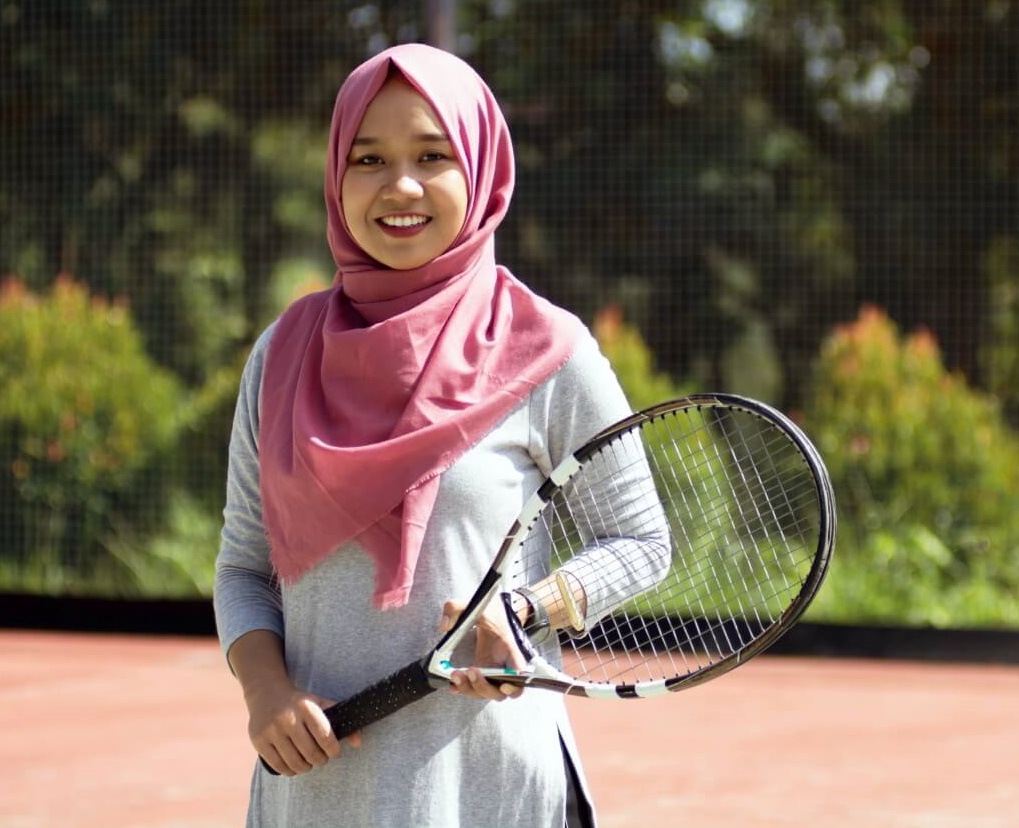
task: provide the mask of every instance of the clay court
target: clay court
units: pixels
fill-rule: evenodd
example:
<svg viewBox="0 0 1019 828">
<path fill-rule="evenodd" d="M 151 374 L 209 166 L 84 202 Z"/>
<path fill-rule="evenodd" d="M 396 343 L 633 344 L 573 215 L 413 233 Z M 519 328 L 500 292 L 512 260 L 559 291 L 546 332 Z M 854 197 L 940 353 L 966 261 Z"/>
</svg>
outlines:
<svg viewBox="0 0 1019 828">
<path fill-rule="evenodd" d="M 994 828 L 1019 825 L 1019 666 L 765 656 L 718 680 L 668 698 L 621 703 L 569 700 L 604 828 L 772 826 Z M 214 828 L 242 825 L 252 754 L 246 742 L 243 705 L 213 639 L 0 631 L 0 729 L 0 762 L 6 771 L 0 789 L 0 826 L 7 828 Z"/>
</svg>

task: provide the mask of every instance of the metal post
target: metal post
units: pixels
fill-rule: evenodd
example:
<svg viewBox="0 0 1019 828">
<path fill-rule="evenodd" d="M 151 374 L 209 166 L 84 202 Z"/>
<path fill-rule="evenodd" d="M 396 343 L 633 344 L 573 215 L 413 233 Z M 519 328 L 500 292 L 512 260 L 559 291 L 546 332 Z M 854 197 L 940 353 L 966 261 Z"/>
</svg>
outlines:
<svg viewBox="0 0 1019 828">
<path fill-rule="evenodd" d="M 456 0 L 425 0 L 425 11 L 427 34 L 427 42 L 436 47 L 451 52 L 456 52 L 456 18 L 457 4 Z"/>
</svg>

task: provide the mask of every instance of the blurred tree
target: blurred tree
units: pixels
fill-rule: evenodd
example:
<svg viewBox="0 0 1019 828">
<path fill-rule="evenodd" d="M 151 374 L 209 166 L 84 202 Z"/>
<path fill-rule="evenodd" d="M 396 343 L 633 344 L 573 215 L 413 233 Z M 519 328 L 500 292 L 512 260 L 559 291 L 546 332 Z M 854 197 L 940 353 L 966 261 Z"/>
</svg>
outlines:
<svg viewBox="0 0 1019 828">
<path fill-rule="evenodd" d="M 1008 395 L 1012 372 L 986 337 L 1016 330 L 1013 267 L 1019 207 L 1015 66 L 1019 60 L 1019 8 L 1003 0 L 556 0 L 458 0 L 457 49 L 476 65 L 502 99 L 518 145 L 518 197 L 500 240 L 502 257 L 523 279 L 591 320 L 597 309 L 614 302 L 640 327 L 664 371 L 795 405 L 807 366 L 831 323 L 852 317 L 862 302 L 880 304 L 905 326 L 926 325 L 939 337 L 947 365 Z M 39 288 L 57 272 L 70 272 L 101 293 L 128 296 L 154 355 L 194 385 L 223 363 L 276 311 L 274 280 L 298 267 L 330 276 L 321 204 L 322 149 L 336 86 L 355 62 L 391 43 L 425 38 L 427 0 L 326 0 L 128 3 L 123 0 L 4 1 L 0 9 L 0 137 L 0 267 Z"/>
<path fill-rule="evenodd" d="M 387 43 L 386 28 L 413 38 L 416 2 L 388 3 L 385 12 L 359 3 L 310 0 L 285 5 L 258 0 L 212 3 L 183 0 L 139 4 L 118 0 L 6 1 L 0 10 L 2 49 L 0 96 L 0 216 L 3 225 L 0 272 L 15 273 L 40 288 L 57 272 L 72 273 L 99 293 L 126 296 L 143 329 L 150 352 L 193 384 L 200 381 L 265 323 L 274 267 L 289 256 L 311 257 L 329 271 L 321 196 L 322 149 L 336 87 L 352 66 Z"/>
<path fill-rule="evenodd" d="M 233 387 L 246 346 L 284 303 L 332 277 L 322 202 L 323 151 L 336 88 L 355 63 L 387 46 L 443 32 L 490 83 L 504 106 L 518 148 L 517 196 L 499 239 L 501 259 L 525 281 L 593 323 L 598 309 L 617 306 L 648 352 L 620 339 L 619 349 L 653 361 L 657 377 L 683 378 L 683 385 L 743 392 L 792 408 L 802 405 L 809 371 L 833 324 L 853 319 L 863 304 L 879 305 L 903 330 L 931 329 L 949 372 L 963 371 L 970 386 L 994 392 L 1014 425 L 1019 417 L 1019 4 L 1005 0 L 292 0 L 157 0 L 0 0 L 0 276 L 16 275 L 35 293 L 46 293 L 56 273 L 69 273 L 97 296 L 125 298 L 150 356 L 177 375 L 208 411 L 179 444 L 179 462 L 192 471 L 180 523 L 191 522 L 191 504 L 215 516 Z M 195 546 L 193 527 L 182 532 L 180 547 Z M 448 16 L 428 26 L 428 9 Z"/>
<path fill-rule="evenodd" d="M 962 369 L 974 383 L 985 379 L 991 277 L 983 263 L 992 246 L 1019 233 L 1019 95 L 1015 68 L 1019 59 L 1019 8 L 1002 0 L 963 0 L 872 2 L 787 0 L 772 3 L 760 22 L 767 32 L 760 60 L 763 93 L 771 109 L 811 142 L 835 172 L 834 193 L 853 232 L 852 252 L 857 265 L 856 302 L 876 301 L 906 326 L 925 324 L 937 335 L 949 367 Z"/>
<path fill-rule="evenodd" d="M 666 370 L 711 384 L 749 383 L 778 361 L 778 375 L 753 390 L 795 405 L 806 366 L 832 322 L 849 317 L 864 302 L 878 302 L 906 325 L 926 324 L 943 344 L 947 364 L 984 383 L 991 281 L 1015 283 L 1014 273 L 988 273 L 988 251 L 1014 243 L 1019 226 L 1019 88 L 1014 79 L 1019 53 L 1019 10 L 997 0 L 924 3 L 907 0 L 809 0 L 669 2 L 509 0 L 469 4 L 478 18 L 469 54 L 506 102 L 521 165 L 517 202 L 504 240 L 507 259 L 525 279 L 589 317 L 604 302 L 620 302 L 645 332 Z M 759 369 L 738 371 L 747 354 L 757 358 Z M 996 327 L 1015 329 L 1014 313 Z"/>
</svg>

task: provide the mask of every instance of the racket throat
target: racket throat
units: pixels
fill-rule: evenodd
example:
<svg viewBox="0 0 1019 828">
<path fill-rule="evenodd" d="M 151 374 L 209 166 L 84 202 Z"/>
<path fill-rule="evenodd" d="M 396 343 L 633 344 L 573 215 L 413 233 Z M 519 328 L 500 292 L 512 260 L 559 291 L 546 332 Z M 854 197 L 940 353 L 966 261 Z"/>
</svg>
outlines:
<svg viewBox="0 0 1019 828">
<path fill-rule="evenodd" d="M 528 680 L 536 674 L 533 667 L 529 666 L 519 669 L 507 667 L 471 667 L 488 680 L 496 682 L 501 679 L 512 679 L 516 683 L 527 683 Z M 455 667 L 451 662 L 447 661 L 442 663 L 443 670 L 447 670 L 451 673 L 457 669 L 465 669 Z"/>
</svg>

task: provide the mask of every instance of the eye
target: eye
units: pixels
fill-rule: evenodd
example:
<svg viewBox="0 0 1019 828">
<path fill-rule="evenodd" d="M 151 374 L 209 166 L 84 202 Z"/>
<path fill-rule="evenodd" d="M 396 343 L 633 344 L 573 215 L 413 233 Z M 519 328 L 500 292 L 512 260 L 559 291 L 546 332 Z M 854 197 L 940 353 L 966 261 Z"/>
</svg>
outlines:
<svg viewBox="0 0 1019 828">
<path fill-rule="evenodd" d="M 452 156 L 448 152 L 440 150 L 430 150 L 423 153 L 421 157 L 421 161 L 427 163 L 433 163 L 451 160 Z"/>
<path fill-rule="evenodd" d="M 352 166 L 375 166 L 383 163 L 382 159 L 376 155 L 367 154 L 365 155 L 351 158 L 348 163 Z"/>
</svg>

